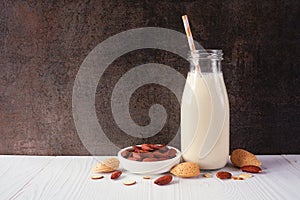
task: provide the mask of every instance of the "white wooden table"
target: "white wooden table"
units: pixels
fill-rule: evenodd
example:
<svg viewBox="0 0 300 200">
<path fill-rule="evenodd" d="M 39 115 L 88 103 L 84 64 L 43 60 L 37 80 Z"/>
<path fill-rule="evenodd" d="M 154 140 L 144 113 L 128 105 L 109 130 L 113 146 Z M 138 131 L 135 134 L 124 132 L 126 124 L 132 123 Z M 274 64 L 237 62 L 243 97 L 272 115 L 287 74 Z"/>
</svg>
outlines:
<svg viewBox="0 0 300 200">
<path fill-rule="evenodd" d="M 220 180 L 215 177 L 211 178 L 205 178 L 201 175 L 196 178 L 186 179 L 175 177 L 170 185 L 161 186 L 155 185 L 153 182 L 157 176 L 153 176 L 150 180 L 143 179 L 141 175 L 134 175 L 124 170 L 123 174 L 118 180 L 110 180 L 110 174 L 103 174 L 105 178 L 98 180 L 91 180 L 91 167 L 100 160 L 93 157 L 64 157 L 60 156 L 56 157 L 52 156 L 45 157 L 35 156 L 14 156 L 2 155 L 0 158 L 0 200 L 13 199 L 27 199 L 31 200 L 36 199 L 47 199 L 51 200 L 56 199 L 63 200 L 88 199 L 86 200 L 97 199 L 109 200 L 118 199 L 136 199 L 141 200 L 145 199 L 162 200 L 168 199 L 172 200 L 207 199 L 211 200 L 216 199 L 224 200 L 249 199 L 275 199 L 300 200 L 300 155 L 270 155 L 257 156 L 262 162 L 263 173 L 256 175 L 252 178 L 244 180 Z M 239 175 L 241 170 L 232 167 L 230 163 L 223 169 L 233 173 L 233 175 Z M 133 179 L 137 181 L 136 185 L 128 186 L 124 186 L 122 182 L 128 179 Z M 100 157 L 101 160 L 106 157 Z M 211 172 L 215 174 L 216 170 Z"/>
</svg>

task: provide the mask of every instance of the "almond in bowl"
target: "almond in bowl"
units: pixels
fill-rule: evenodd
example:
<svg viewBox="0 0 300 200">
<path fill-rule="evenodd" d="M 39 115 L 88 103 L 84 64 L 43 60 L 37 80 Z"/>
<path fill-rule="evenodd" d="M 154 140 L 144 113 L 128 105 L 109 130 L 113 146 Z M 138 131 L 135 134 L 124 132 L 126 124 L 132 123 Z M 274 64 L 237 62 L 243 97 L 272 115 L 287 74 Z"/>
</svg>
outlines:
<svg viewBox="0 0 300 200">
<path fill-rule="evenodd" d="M 118 153 L 118 158 L 122 167 L 127 170 L 133 173 L 140 174 L 160 174 L 169 171 L 172 167 L 180 162 L 181 154 L 179 150 L 173 147 L 160 144 L 143 144 L 141 145 L 136 145 L 122 149 Z"/>
</svg>

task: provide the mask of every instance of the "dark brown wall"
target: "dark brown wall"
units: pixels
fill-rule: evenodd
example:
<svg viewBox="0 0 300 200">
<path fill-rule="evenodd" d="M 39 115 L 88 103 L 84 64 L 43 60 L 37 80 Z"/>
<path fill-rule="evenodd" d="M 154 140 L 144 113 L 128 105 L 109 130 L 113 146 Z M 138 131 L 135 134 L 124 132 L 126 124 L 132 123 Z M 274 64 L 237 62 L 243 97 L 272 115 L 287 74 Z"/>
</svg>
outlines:
<svg viewBox="0 0 300 200">
<path fill-rule="evenodd" d="M 184 32 L 181 20 L 181 14 L 188 14 L 195 40 L 199 41 L 205 48 L 219 48 L 224 50 L 223 72 L 229 95 L 231 114 L 231 148 L 242 147 L 259 154 L 300 153 L 299 78 L 299 0 L 265 1 L 243 1 L 239 0 L 221 1 L 144 1 L 107 1 L 103 0 L 73 1 L 0 1 L 0 135 L 0 154 L 78 155 L 88 155 L 76 132 L 72 115 L 72 91 L 75 77 L 81 64 L 90 51 L 102 41 L 122 31 L 134 28 L 151 26 L 162 27 Z M 141 50 L 122 56 L 107 70 L 103 80 L 98 83 L 96 110 L 102 113 L 116 78 L 138 64 L 150 62 L 163 63 L 173 67 L 186 76 L 189 65 L 170 53 L 156 50 Z M 180 108 L 175 98 L 167 89 L 157 85 L 146 85 L 133 96 L 131 106 L 132 116 L 141 124 L 147 124 L 147 109 L 149 104 L 159 102 L 166 106 L 172 119 L 164 130 L 170 133 L 159 138 L 159 141 L 168 141 L 179 124 Z M 98 119 L 111 134 L 117 131 L 108 112 L 107 119 Z M 128 143 L 124 137 L 124 146 Z M 184 64 L 188 67 L 178 67 Z"/>
</svg>

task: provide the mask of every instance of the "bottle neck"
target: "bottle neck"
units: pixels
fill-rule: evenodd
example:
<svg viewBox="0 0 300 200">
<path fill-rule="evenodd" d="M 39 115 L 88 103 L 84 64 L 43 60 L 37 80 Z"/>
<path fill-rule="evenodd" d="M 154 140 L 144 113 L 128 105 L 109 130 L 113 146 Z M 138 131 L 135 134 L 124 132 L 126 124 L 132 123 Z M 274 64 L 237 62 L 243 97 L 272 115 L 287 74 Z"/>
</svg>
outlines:
<svg viewBox="0 0 300 200">
<path fill-rule="evenodd" d="M 190 63 L 190 72 L 196 72 L 205 74 L 206 73 L 220 73 L 222 69 L 221 68 L 221 62 L 223 58 L 222 57 L 223 55 L 222 50 L 195 50 L 197 51 L 189 52 L 189 56 L 188 59 Z"/>
</svg>

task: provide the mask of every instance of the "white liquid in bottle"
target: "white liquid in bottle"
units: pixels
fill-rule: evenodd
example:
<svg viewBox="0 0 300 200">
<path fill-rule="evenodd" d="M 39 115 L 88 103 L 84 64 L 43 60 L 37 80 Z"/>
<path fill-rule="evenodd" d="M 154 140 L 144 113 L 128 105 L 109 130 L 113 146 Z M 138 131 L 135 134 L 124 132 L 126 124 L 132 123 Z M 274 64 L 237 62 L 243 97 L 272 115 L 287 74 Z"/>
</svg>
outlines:
<svg viewBox="0 0 300 200">
<path fill-rule="evenodd" d="M 184 160 L 198 163 L 201 169 L 216 169 L 224 167 L 228 161 L 229 151 L 229 106 L 227 94 L 223 78 L 222 72 L 212 73 L 205 73 L 201 74 L 196 72 L 189 72 L 187 77 L 182 99 L 181 112 L 181 147 L 182 155 Z"/>
</svg>

